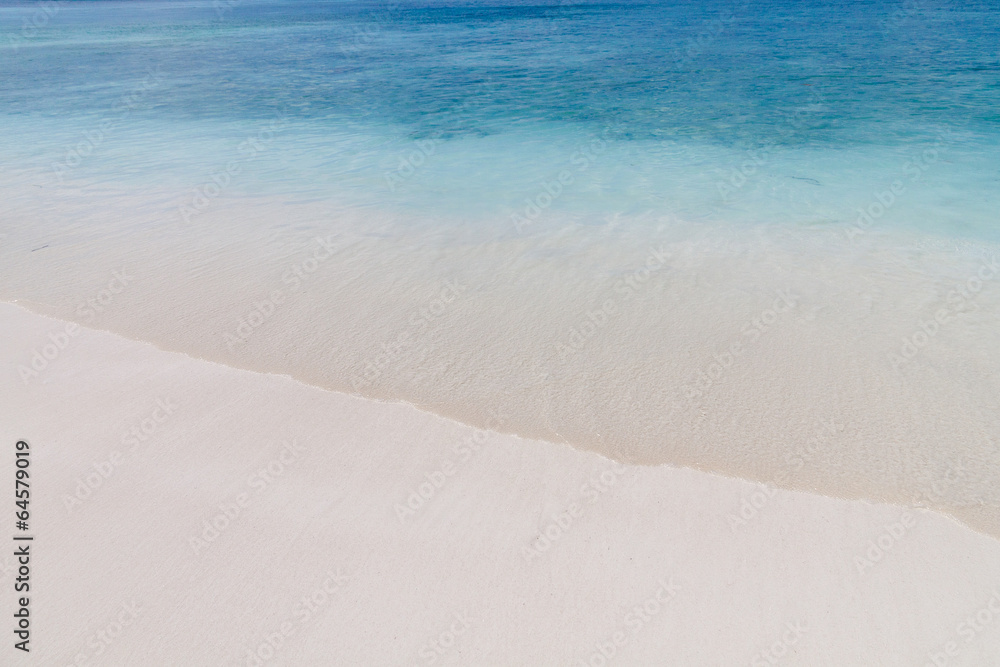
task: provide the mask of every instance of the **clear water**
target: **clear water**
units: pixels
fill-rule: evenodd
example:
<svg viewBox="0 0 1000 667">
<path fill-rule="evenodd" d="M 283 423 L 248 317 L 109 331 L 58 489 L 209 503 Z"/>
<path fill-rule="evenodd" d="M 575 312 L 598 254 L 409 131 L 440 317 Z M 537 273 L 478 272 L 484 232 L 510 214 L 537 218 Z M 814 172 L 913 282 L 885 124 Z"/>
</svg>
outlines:
<svg viewBox="0 0 1000 667">
<path fill-rule="evenodd" d="M 59 2 L 0 6 L 0 298 L 199 356 L 378 398 L 407 401 L 473 423 L 566 442 L 632 461 L 683 464 L 823 493 L 927 504 L 1000 536 L 1000 280 L 989 278 L 969 296 L 955 296 L 1000 254 L 1000 8 L 994 2 L 688 2 L 684 3 L 290 2 L 205 0 L 200 2 Z M 82 307 L 122 265 L 137 273 L 133 285 L 97 316 Z M 902 349 L 944 307 L 948 319 L 914 358 L 896 364 Z M 777 290 L 793 290 L 797 306 L 755 335 L 755 319 L 769 319 Z M 956 459 L 971 473 L 945 495 L 927 495 Z M 299 283 L 288 277 L 314 259 L 318 235 L 338 248 Z M 244 339 L 247 317 L 277 290 L 282 304 Z M 739 341 L 749 344 L 708 388 L 703 380 Z M 822 419 L 843 424 L 838 434 L 804 450 Z M 458 297 L 425 316 L 449 280 L 463 286 Z"/>
<path fill-rule="evenodd" d="M 240 157 L 239 144 L 279 117 L 288 127 L 234 185 L 234 191 L 302 198 L 333 197 L 346 202 L 442 216 L 509 217 L 563 168 L 575 174 L 571 197 L 560 197 L 552 208 L 597 222 L 610 213 L 649 210 L 726 221 L 843 222 L 891 180 L 920 178 L 920 187 L 885 220 L 930 230 L 995 239 L 1000 170 L 1000 64 L 1000 13 L 992 3 L 793 2 L 585 3 L 465 3 L 223 2 L 85 2 L 4 7 L 0 110 L 6 130 L 0 144 L 7 170 L 36 169 L 41 186 L 59 173 L 72 180 L 195 187 L 227 157 Z M 52 166 L 70 160 L 66 151 L 93 134 L 104 118 L 115 123 L 97 147 L 68 173 Z M 606 139 L 610 148 L 597 155 L 587 153 L 595 139 Z M 138 92 L 133 109 L 122 109 L 121 98 Z M 401 159 L 421 161 L 411 177 Z M 153 71 L 155 87 L 141 88 Z"/>
</svg>

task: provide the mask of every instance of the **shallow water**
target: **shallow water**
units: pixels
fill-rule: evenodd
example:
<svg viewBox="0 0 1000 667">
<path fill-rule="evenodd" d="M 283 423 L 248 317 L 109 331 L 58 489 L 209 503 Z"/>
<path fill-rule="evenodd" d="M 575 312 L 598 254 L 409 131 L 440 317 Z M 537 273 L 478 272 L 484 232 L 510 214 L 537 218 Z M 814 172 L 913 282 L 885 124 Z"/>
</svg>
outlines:
<svg viewBox="0 0 1000 667">
<path fill-rule="evenodd" d="M 1000 202 L 1000 64 L 1000 10 L 987 3 L 800 3 L 787 8 L 753 3 L 606 4 L 250 2 L 55 3 L 1 8 L 0 146 L 0 296 L 69 319 L 239 367 L 288 374 L 318 385 L 417 405 L 479 425 L 566 442 L 630 461 L 689 465 L 788 487 L 934 507 L 1000 536 L 1000 345 L 997 209 Z M 122 268 L 130 277 L 118 293 L 107 288 Z"/>
</svg>

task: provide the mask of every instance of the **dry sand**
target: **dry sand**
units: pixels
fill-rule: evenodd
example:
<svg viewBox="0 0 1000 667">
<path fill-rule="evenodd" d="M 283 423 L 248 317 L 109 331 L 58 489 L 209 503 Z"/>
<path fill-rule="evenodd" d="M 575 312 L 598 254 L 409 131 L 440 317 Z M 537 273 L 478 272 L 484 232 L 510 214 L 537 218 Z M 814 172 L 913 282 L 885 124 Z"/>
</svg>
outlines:
<svg viewBox="0 0 1000 667">
<path fill-rule="evenodd" d="M 1 497 L 12 499 L 14 442 L 24 438 L 32 448 L 31 654 L 3 647 L 1 663 L 15 665 L 753 665 L 1000 665 L 1000 543 L 936 513 L 781 490 L 681 468 L 625 466 L 565 445 L 482 431 L 397 403 L 383 403 L 311 387 L 285 377 L 233 369 L 0 304 L 7 381 L 0 383 L 4 453 L 0 458 Z M 7 643 L 12 644 L 12 549 L 0 558 Z M 22 376 L 36 352 L 50 355 L 36 375 Z"/>
</svg>

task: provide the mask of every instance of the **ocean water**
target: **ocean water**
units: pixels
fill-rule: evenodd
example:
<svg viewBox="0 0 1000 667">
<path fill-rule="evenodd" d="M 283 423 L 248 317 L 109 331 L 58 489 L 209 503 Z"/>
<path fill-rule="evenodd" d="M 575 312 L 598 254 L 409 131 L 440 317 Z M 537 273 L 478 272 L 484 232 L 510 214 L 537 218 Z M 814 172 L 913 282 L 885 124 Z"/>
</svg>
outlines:
<svg viewBox="0 0 1000 667">
<path fill-rule="evenodd" d="M 1000 56 L 1000 7 L 990 2 L 722 2 L 648 3 L 151 1 L 99 1 L 4 4 L 0 15 L 0 298 L 196 356 L 384 400 L 402 400 L 476 425 L 563 442 L 633 462 L 692 466 L 784 487 L 931 507 L 1000 537 Z M 12 382 L 35 382 L 29 352 L 9 369 Z"/>
</svg>

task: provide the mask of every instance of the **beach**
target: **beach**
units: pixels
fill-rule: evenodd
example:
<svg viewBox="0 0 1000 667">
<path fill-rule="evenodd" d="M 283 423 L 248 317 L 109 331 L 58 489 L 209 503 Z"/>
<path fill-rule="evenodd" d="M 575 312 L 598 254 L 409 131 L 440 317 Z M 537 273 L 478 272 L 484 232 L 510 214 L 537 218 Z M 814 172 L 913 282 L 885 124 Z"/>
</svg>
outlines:
<svg viewBox="0 0 1000 667">
<path fill-rule="evenodd" d="M 794 492 L 671 466 L 628 466 L 562 445 L 475 429 L 396 402 L 379 402 L 309 387 L 286 377 L 241 371 L 81 327 L 37 379 L 3 388 L 6 440 L 31 432 L 32 465 L 46 473 L 34 482 L 45 490 L 35 502 L 38 593 L 34 598 L 36 652 L 9 664 L 613 664 L 661 664 L 665 654 L 678 664 L 931 664 L 936 653 L 952 664 L 989 664 L 998 644 L 1000 560 L 996 541 L 933 512 Z M 7 349 L 32 349 L 67 331 L 66 323 L 3 305 Z M 9 478 L 14 465 L 6 458 L 0 473 Z M 4 586 L 14 575 L 7 555 Z"/>
<path fill-rule="evenodd" d="M 984 0 L 952 5 L 803 2 L 785 6 L 711 0 L 695 3 L 246 0 L 8 2 L 0 17 L 0 358 L 3 362 L 0 491 L 8 499 L 0 582 L 6 637 L 0 664 L 47 665 L 768 665 L 1000 665 L 1000 147 L 997 8 Z"/>
</svg>

